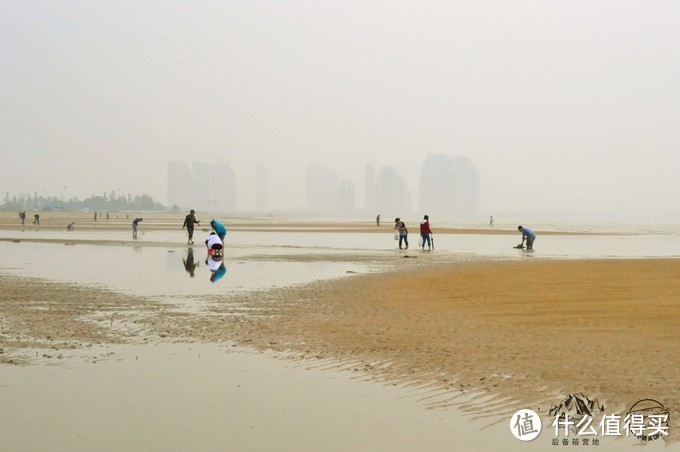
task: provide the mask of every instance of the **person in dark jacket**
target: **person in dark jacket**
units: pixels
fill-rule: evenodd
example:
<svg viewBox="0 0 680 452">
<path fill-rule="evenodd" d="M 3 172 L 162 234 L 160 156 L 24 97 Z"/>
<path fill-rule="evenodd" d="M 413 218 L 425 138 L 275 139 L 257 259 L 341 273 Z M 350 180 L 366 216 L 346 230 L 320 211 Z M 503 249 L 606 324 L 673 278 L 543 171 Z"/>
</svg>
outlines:
<svg viewBox="0 0 680 452">
<path fill-rule="evenodd" d="M 193 240 L 194 224 L 200 224 L 200 221 L 195 219 L 195 211 L 192 209 L 188 215 L 186 216 L 183 224 L 182 229 L 187 228 L 188 236 L 188 244 L 194 244 Z"/>
</svg>

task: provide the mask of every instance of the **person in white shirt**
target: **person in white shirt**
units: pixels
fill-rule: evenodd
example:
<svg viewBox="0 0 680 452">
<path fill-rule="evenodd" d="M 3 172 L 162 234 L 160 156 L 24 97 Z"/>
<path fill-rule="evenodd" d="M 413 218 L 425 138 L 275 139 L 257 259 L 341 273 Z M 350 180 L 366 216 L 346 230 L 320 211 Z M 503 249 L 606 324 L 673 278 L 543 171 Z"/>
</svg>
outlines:
<svg viewBox="0 0 680 452">
<path fill-rule="evenodd" d="M 223 250 L 223 244 L 219 237 L 215 232 L 211 232 L 208 238 L 205 242 L 208 250 L 209 255 L 213 256 L 216 255 L 221 255 Z"/>
</svg>

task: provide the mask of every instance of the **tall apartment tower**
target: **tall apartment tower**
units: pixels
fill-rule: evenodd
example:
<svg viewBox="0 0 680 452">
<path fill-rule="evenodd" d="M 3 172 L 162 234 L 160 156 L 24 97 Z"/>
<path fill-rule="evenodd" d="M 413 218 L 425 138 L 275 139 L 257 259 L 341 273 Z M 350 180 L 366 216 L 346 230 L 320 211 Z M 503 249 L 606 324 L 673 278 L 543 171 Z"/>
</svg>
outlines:
<svg viewBox="0 0 680 452">
<path fill-rule="evenodd" d="M 445 218 L 471 218 L 478 212 L 481 198 L 480 178 L 476 168 L 468 158 L 460 156 L 449 157 L 441 154 L 428 156 L 421 171 L 420 182 L 420 209 L 424 212 L 434 213 Z"/>
<path fill-rule="evenodd" d="M 411 198 L 408 189 L 404 180 L 400 173 L 392 166 L 383 166 L 378 173 L 376 181 L 376 210 L 380 213 L 386 215 L 386 218 L 390 216 L 404 216 L 412 211 Z"/>
<path fill-rule="evenodd" d="M 376 208 L 376 185 L 375 168 L 373 163 L 365 163 L 364 186 L 364 207 L 365 211 L 369 213 L 374 211 Z"/>
<path fill-rule="evenodd" d="M 174 160 L 168 162 L 167 174 L 167 203 L 169 207 L 177 206 L 181 209 L 191 208 L 193 195 L 193 179 L 192 174 L 186 162 Z"/>
<path fill-rule="evenodd" d="M 337 211 L 337 201 L 339 186 L 339 180 L 336 172 L 328 166 L 320 164 L 311 164 L 307 166 L 306 177 L 306 201 L 307 211 L 318 213 L 331 213 Z"/>
<path fill-rule="evenodd" d="M 266 167 L 261 164 L 256 166 L 256 210 L 259 212 L 266 212 L 268 209 L 268 177 Z"/>
</svg>

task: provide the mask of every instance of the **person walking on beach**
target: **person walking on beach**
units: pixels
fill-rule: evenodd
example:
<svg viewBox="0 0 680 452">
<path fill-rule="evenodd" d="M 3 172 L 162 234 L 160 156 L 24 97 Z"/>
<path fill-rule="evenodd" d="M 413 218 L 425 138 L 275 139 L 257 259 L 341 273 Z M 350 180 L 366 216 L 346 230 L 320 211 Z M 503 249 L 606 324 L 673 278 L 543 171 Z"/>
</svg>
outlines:
<svg viewBox="0 0 680 452">
<path fill-rule="evenodd" d="M 522 242 L 516 248 L 523 248 L 525 240 L 527 245 L 527 250 L 533 250 L 533 244 L 535 240 L 536 236 L 535 232 L 530 228 L 519 225 L 518 229 L 522 234 Z"/>
<path fill-rule="evenodd" d="M 424 250 L 426 241 L 428 246 L 428 250 L 431 250 L 431 236 L 432 232 L 430 228 L 429 217 L 428 215 L 424 215 L 424 217 L 420 225 L 420 229 L 422 248 Z"/>
<path fill-rule="evenodd" d="M 133 237 L 137 238 L 138 227 L 139 223 L 144 220 L 141 218 L 135 218 L 132 223 L 133 235 Z"/>
<path fill-rule="evenodd" d="M 489 226 L 492 227 L 493 227 L 494 221 L 493 216 L 490 216 L 489 222 Z"/>
<path fill-rule="evenodd" d="M 399 249 L 402 249 L 402 241 L 405 245 L 405 249 L 408 249 L 408 231 L 404 222 L 399 218 L 395 218 L 395 225 L 394 229 L 398 232 L 399 236 Z"/>
<path fill-rule="evenodd" d="M 187 228 L 188 236 L 188 244 L 194 244 L 193 240 L 194 224 L 200 224 L 200 221 L 195 219 L 195 210 L 191 209 L 189 214 L 185 218 L 182 229 Z"/>
<path fill-rule="evenodd" d="M 26 217 L 26 213 L 25 211 L 21 211 L 19 214 L 19 219 L 20 217 L 22 226 L 24 226 Z"/>
<path fill-rule="evenodd" d="M 38 227 L 40 224 L 40 215 L 36 213 L 35 215 L 34 213 L 34 219 L 33 224 L 37 225 Z"/>
<path fill-rule="evenodd" d="M 73 231 L 74 229 L 75 222 L 72 222 L 68 224 L 66 228 L 67 228 L 68 231 Z"/>
<path fill-rule="evenodd" d="M 379 228 L 380 224 L 380 214 L 378 214 L 376 218 L 376 224 Z"/>
<path fill-rule="evenodd" d="M 211 219 L 210 224 L 212 228 L 215 232 L 221 241 L 222 241 L 223 243 L 227 233 L 227 229 L 223 224 L 218 221 L 214 219 Z"/>
</svg>

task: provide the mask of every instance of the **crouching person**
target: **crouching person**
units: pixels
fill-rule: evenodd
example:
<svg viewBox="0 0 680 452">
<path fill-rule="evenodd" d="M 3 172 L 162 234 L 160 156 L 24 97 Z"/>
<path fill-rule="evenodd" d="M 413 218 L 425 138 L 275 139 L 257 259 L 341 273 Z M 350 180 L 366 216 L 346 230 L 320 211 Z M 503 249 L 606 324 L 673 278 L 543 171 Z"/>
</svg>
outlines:
<svg viewBox="0 0 680 452">
<path fill-rule="evenodd" d="M 207 240 L 205 241 L 209 256 L 223 256 L 223 244 L 219 237 L 215 232 L 211 232 Z"/>
</svg>

